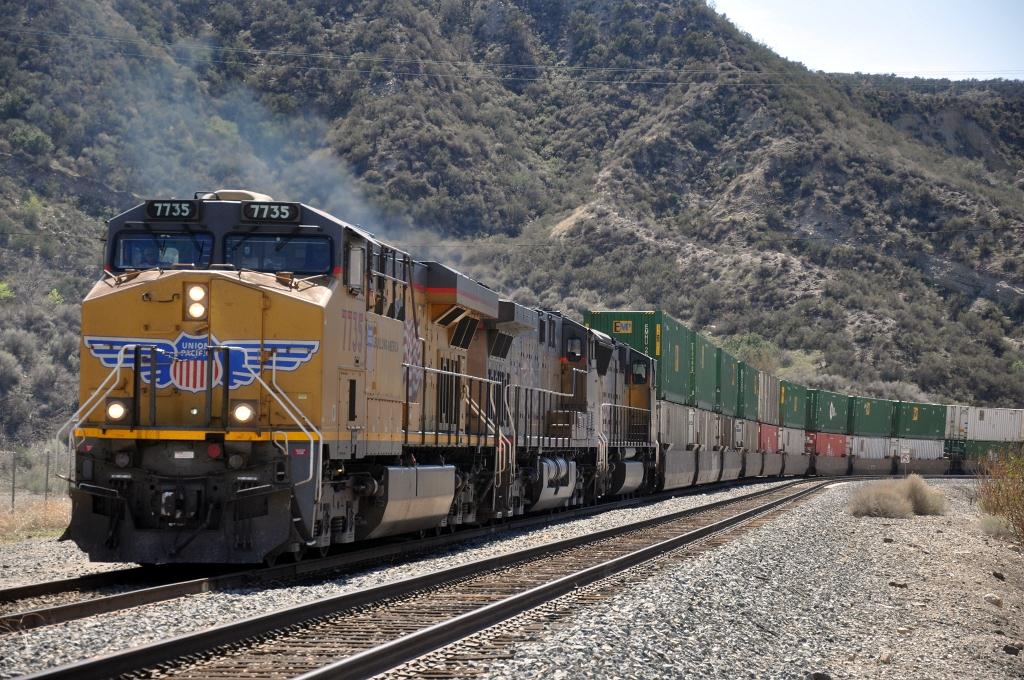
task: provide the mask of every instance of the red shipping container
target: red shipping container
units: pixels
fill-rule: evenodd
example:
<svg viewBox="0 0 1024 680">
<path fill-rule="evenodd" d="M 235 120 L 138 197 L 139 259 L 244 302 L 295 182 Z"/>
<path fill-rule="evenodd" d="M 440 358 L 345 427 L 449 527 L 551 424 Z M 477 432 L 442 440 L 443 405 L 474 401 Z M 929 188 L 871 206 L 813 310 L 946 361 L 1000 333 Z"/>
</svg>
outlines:
<svg viewBox="0 0 1024 680">
<path fill-rule="evenodd" d="M 809 433 L 806 434 L 805 443 L 805 452 L 808 454 L 816 454 L 820 456 L 841 457 L 847 455 L 847 435 L 826 433 Z"/>
<path fill-rule="evenodd" d="M 761 452 L 772 453 L 777 453 L 779 450 L 779 428 L 776 426 L 759 423 L 758 447 Z"/>
</svg>

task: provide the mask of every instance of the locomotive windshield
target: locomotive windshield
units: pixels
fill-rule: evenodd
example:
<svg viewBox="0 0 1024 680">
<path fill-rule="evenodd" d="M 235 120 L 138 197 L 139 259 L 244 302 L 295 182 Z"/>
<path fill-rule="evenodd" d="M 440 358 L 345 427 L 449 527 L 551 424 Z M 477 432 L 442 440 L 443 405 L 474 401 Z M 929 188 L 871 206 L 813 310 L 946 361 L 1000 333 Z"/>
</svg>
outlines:
<svg viewBox="0 0 1024 680">
<path fill-rule="evenodd" d="M 213 238 L 211 234 L 203 232 L 198 233 L 176 232 L 171 233 L 147 232 L 145 233 L 123 233 L 117 234 L 114 247 L 113 267 L 120 270 L 133 269 L 147 269 L 157 267 L 168 267 L 191 264 L 197 268 L 206 269 L 212 260 Z"/>
<path fill-rule="evenodd" d="M 225 240 L 225 261 L 237 267 L 266 272 L 278 272 L 285 271 L 307 275 L 330 274 L 332 264 L 332 250 L 330 237 L 278 234 L 228 235 Z"/>
</svg>

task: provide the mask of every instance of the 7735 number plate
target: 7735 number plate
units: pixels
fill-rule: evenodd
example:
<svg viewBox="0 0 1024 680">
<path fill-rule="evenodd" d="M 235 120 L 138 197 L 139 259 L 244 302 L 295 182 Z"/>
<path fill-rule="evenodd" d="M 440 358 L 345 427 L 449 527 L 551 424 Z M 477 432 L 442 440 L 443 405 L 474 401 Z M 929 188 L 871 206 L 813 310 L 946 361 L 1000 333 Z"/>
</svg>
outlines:
<svg viewBox="0 0 1024 680">
<path fill-rule="evenodd" d="M 242 202 L 242 220 L 248 222 L 277 222 L 294 223 L 299 221 L 300 213 L 300 207 L 298 203 L 271 202 Z"/>
<path fill-rule="evenodd" d="M 146 202 L 146 212 L 148 220 L 194 221 L 198 218 L 198 201 L 192 200 L 150 200 Z"/>
</svg>

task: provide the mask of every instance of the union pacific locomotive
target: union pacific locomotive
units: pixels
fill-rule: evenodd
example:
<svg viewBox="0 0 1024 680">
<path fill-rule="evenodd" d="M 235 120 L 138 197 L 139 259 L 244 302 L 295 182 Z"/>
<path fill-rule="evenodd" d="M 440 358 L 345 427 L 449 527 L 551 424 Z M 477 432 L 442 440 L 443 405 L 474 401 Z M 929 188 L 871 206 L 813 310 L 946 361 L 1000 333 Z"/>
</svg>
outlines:
<svg viewBox="0 0 1024 680">
<path fill-rule="evenodd" d="M 438 262 L 419 262 L 360 228 L 304 204 L 282 202 L 248 191 L 217 191 L 186 200 L 150 200 L 110 220 L 104 274 L 82 303 L 80 409 L 65 427 L 74 454 L 73 513 L 67 534 L 96 561 L 248 563 L 326 551 L 335 544 L 498 519 L 674 485 L 674 472 L 662 465 L 652 428 L 654 366 L 650 357 L 555 312 L 525 308 Z"/>
<path fill-rule="evenodd" d="M 254 192 L 222 190 L 188 199 L 149 200 L 109 221 L 104 273 L 82 303 L 80 408 L 64 427 L 73 460 L 72 519 L 66 534 L 96 561 L 251 563 L 327 552 L 335 545 L 405 533 L 431 531 L 739 477 L 893 471 L 901 454 L 910 450 L 921 471 L 946 471 L 942 418 L 923 405 L 857 399 L 787 384 L 745 365 L 661 312 L 592 312 L 586 327 L 556 311 L 526 308 L 439 262 L 421 262 L 360 228 L 304 204 L 277 201 Z"/>
</svg>

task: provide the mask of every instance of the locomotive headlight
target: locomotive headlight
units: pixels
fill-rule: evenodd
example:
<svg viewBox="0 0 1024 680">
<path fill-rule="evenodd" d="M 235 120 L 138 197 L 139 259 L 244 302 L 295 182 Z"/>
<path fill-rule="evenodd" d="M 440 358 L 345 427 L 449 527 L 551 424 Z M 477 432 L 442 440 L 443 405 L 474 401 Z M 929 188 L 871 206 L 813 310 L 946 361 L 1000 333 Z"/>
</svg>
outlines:
<svg viewBox="0 0 1024 680">
<path fill-rule="evenodd" d="M 201 302 L 206 298 L 207 292 L 205 287 L 201 285 L 192 285 L 188 287 L 187 294 L 189 299 L 193 302 Z"/>
<path fill-rule="evenodd" d="M 255 406 L 250 402 L 235 402 L 231 408 L 231 417 L 236 423 L 245 424 L 251 422 L 254 418 L 256 413 Z"/>
<path fill-rule="evenodd" d="M 126 403 L 119 400 L 110 400 L 106 406 L 106 415 L 108 420 L 114 422 L 123 420 L 126 416 L 128 412 L 128 407 Z"/>
<path fill-rule="evenodd" d="M 119 452 L 115 456 L 115 463 L 118 467 L 123 468 L 128 467 L 131 462 L 131 455 L 128 453 L 123 451 Z"/>
<path fill-rule="evenodd" d="M 199 302 L 193 302 L 187 306 L 187 313 L 190 318 L 195 319 L 202 319 L 206 314 L 206 306 Z"/>
</svg>

